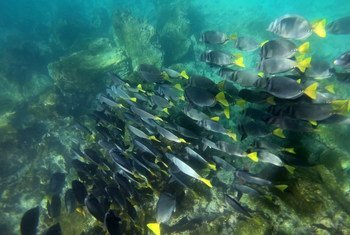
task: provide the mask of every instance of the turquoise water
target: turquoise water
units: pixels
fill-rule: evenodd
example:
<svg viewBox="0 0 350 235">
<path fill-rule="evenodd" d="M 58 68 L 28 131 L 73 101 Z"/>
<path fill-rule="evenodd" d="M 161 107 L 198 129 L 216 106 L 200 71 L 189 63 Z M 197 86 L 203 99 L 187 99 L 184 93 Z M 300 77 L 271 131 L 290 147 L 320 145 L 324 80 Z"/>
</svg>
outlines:
<svg viewBox="0 0 350 235">
<path fill-rule="evenodd" d="M 285 14 L 301 15 L 310 22 L 326 18 L 327 23 L 350 15 L 350 2 L 345 0 L 331 1 L 230 1 L 140 0 L 128 1 L 100 0 L 49 1 L 35 0 L 0 1 L 0 197 L 0 234 L 20 234 L 20 226 L 23 213 L 39 205 L 40 211 L 36 234 L 44 234 L 50 226 L 59 223 L 63 234 L 108 234 L 109 225 L 91 212 L 87 202 L 77 202 L 76 194 L 72 199 L 76 205 L 71 212 L 65 201 L 74 180 L 80 180 L 89 194 L 95 195 L 102 207 L 103 215 L 111 208 L 121 221 L 111 223 L 119 228 L 119 234 L 153 234 L 146 224 L 159 222 L 162 234 L 350 234 L 350 151 L 348 140 L 350 134 L 349 117 L 349 78 L 344 82 L 339 82 L 338 73 L 348 76 L 349 72 L 337 67 L 335 75 L 318 82 L 318 90 L 336 107 L 335 99 L 344 102 L 340 109 L 333 112 L 344 118 L 345 122 L 333 124 L 316 124 L 310 119 L 301 122 L 311 127 L 312 131 L 285 130 L 286 139 L 272 135 L 272 126 L 260 120 L 261 116 L 246 117 L 244 110 L 249 107 L 270 113 L 272 104 L 264 99 L 261 103 L 249 103 L 237 94 L 231 93 L 220 86 L 219 68 L 202 62 L 201 55 L 206 49 L 221 50 L 231 54 L 242 53 L 247 69 L 256 69 L 259 63 L 259 50 L 248 52 L 236 50 L 231 41 L 222 45 L 207 45 L 199 40 L 203 32 L 211 29 L 229 35 L 248 36 L 260 43 L 280 37 L 266 30 L 272 21 Z M 218 118 L 224 130 L 209 130 L 184 116 L 182 111 L 187 104 L 194 102 L 182 91 L 191 84 L 194 75 L 204 75 L 216 83 L 202 89 L 202 99 L 206 90 L 216 94 L 223 90 L 228 106 L 216 100 L 216 108 L 194 106 L 210 118 Z M 314 34 L 302 41 L 292 40 L 296 45 L 310 41 L 310 51 L 305 57 L 328 62 L 331 66 L 337 57 L 350 49 L 350 35 L 335 35 L 329 33 L 323 39 Z M 157 163 L 158 167 L 149 162 L 152 172 L 135 166 L 137 157 L 144 156 L 129 125 L 136 127 L 146 133 L 148 138 L 156 137 L 149 144 L 159 152 L 150 162 Z M 233 150 L 204 150 L 202 141 L 192 139 L 177 129 L 180 124 L 196 134 L 215 142 L 225 141 L 237 145 L 239 154 L 231 154 Z M 167 96 L 157 92 L 161 83 L 174 84 L 177 98 L 167 103 L 166 109 L 147 104 L 153 95 Z M 250 154 L 261 150 L 253 144 L 257 141 L 267 141 L 275 145 L 267 150 L 278 155 L 279 166 L 264 162 L 258 152 L 257 163 Z M 180 180 L 170 179 L 178 167 L 165 153 L 171 153 L 194 169 L 202 178 L 181 175 Z M 175 198 L 175 212 L 170 205 L 164 207 L 172 215 L 165 221 L 157 221 L 157 201 L 165 192 Z M 248 138 L 243 140 L 241 126 L 251 120 L 257 123 L 252 133 L 258 128 L 268 128 L 266 136 L 256 136 L 248 133 Z M 130 161 L 130 174 L 113 160 L 109 150 L 117 145 L 123 150 L 120 154 Z M 120 92 L 113 93 L 112 87 L 117 85 L 111 74 L 118 74 L 127 84 L 122 86 L 130 97 L 119 97 Z M 250 184 L 246 178 L 240 178 L 235 172 L 246 172 L 269 181 L 268 185 Z M 216 164 L 216 169 L 187 157 L 185 146 L 193 148 L 210 164 Z M 153 65 L 152 79 L 161 77 L 161 82 L 142 80 L 140 64 Z M 105 186 L 117 187 L 126 203 L 125 208 L 105 191 Z M 164 82 L 164 67 L 189 74 L 190 80 L 176 76 Z M 130 107 L 137 107 L 153 114 L 156 124 L 146 121 Z M 131 193 L 120 185 L 122 180 L 114 177 L 117 171 L 128 175 Z M 292 70 L 286 73 L 308 85 L 316 81 Z M 176 135 L 175 141 L 160 132 L 162 127 Z M 56 172 L 65 174 L 60 184 L 52 180 Z M 247 185 L 253 192 L 241 194 L 237 187 Z M 89 170 L 79 168 L 73 160 L 80 160 Z M 233 166 L 221 166 L 216 157 L 225 161 Z M 289 105 L 289 100 L 277 100 L 277 105 Z M 234 207 L 227 198 L 226 193 L 237 201 Z M 113 104 L 103 102 L 101 96 L 113 100 Z M 55 196 L 62 203 L 52 207 Z M 291 103 L 312 102 L 309 100 L 296 100 Z M 333 85 L 335 95 L 326 89 Z M 34 224 L 35 216 L 30 216 L 30 224 Z M 228 108 L 230 117 L 224 115 Z M 239 90 L 244 88 L 234 83 Z M 229 65 L 236 70 L 243 69 Z"/>
</svg>

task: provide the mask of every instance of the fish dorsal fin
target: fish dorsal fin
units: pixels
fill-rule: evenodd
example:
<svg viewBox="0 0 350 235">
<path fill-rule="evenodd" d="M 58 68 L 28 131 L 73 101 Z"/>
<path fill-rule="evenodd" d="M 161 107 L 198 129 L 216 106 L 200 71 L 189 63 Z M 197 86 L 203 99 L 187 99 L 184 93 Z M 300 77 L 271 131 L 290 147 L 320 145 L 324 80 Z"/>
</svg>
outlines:
<svg viewBox="0 0 350 235">
<path fill-rule="evenodd" d="M 318 83 L 316 82 L 310 85 L 304 90 L 304 94 L 305 94 L 309 97 L 314 100 L 317 98 L 317 91 Z"/>
<path fill-rule="evenodd" d="M 297 49 L 298 52 L 302 54 L 305 54 L 309 52 L 310 43 L 308 42 L 304 42 L 304 43 L 300 45 Z"/>
<path fill-rule="evenodd" d="M 313 32 L 317 34 L 319 37 L 324 38 L 326 37 L 326 31 L 325 27 L 326 25 L 326 19 L 322 19 L 320 20 L 319 20 L 313 23 L 312 26 Z"/>
</svg>

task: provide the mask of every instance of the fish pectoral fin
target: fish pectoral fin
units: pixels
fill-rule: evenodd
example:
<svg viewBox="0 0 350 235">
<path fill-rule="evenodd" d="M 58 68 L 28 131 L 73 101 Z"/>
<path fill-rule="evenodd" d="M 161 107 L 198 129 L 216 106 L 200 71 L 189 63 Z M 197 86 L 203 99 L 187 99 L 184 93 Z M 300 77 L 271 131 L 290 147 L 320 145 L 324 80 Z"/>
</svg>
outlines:
<svg viewBox="0 0 350 235">
<path fill-rule="evenodd" d="M 313 23 L 312 26 L 313 32 L 317 34 L 319 37 L 324 38 L 325 38 L 327 34 L 326 31 L 325 27 L 326 25 L 326 19 L 323 19 L 319 20 Z"/>
<path fill-rule="evenodd" d="M 300 59 L 298 60 L 297 58 L 297 67 L 301 72 L 305 72 L 306 68 L 310 67 L 311 59 L 311 57 L 306 57 L 308 58 Z"/>
<path fill-rule="evenodd" d="M 317 97 L 317 91 L 318 83 L 316 82 L 310 85 L 306 88 L 305 87 L 304 94 L 305 94 L 312 99 L 316 99 Z"/>
<path fill-rule="evenodd" d="M 203 178 L 199 178 L 199 180 L 203 182 L 205 184 L 210 188 L 212 188 L 213 187 L 210 181 L 210 180 Z"/>
<path fill-rule="evenodd" d="M 161 234 L 160 227 L 160 223 L 148 223 L 147 226 L 155 235 L 159 235 Z"/>
<path fill-rule="evenodd" d="M 309 52 L 310 43 L 308 42 L 304 42 L 306 43 L 301 44 L 297 49 L 298 52 L 302 54 L 305 54 Z"/>
</svg>

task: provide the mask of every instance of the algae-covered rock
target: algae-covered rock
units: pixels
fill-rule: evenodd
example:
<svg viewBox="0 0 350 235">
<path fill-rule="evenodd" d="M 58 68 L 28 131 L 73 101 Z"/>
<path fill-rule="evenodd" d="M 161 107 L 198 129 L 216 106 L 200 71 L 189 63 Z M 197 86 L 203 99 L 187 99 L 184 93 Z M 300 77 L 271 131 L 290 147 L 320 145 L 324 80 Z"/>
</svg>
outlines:
<svg viewBox="0 0 350 235">
<path fill-rule="evenodd" d="M 77 93 L 94 94 L 104 89 L 105 85 L 104 78 L 107 71 L 119 71 L 122 73 L 127 73 L 129 69 L 129 66 L 127 58 L 123 50 L 113 46 L 109 40 L 105 38 L 101 38 L 91 44 L 87 50 L 79 51 L 67 56 L 60 58 L 59 60 L 48 65 L 49 74 L 53 79 L 58 88 L 64 93 Z"/>
<path fill-rule="evenodd" d="M 166 5 L 163 1 L 163 4 L 159 3 L 157 10 L 159 18 L 158 19 L 158 26 L 160 38 L 160 42 L 164 51 L 164 56 L 165 64 L 171 64 L 177 62 L 188 54 L 190 50 L 191 44 L 191 23 L 188 17 L 191 13 L 189 12 L 189 8 L 191 4 L 189 1 L 184 1 L 180 4 L 172 4 L 168 0 Z"/>
<path fill-rule="evenodd" d="M 138 19 L 132 16 L 130 12 L 121 12 L 119 11 L 115 13 L 114 18 L 113 26 L 115 34 L 116 39 L 116 43 L 120 46 L 125 49 L 126 52 L 132 63 L 132 67 L 135 69 L 140 64 L 152 64 L 159 67 L 163 64 L 163 55 L 158 42 L 156 38 L 156 32 L 155 28 L 144 20 Z"/>
</svg>

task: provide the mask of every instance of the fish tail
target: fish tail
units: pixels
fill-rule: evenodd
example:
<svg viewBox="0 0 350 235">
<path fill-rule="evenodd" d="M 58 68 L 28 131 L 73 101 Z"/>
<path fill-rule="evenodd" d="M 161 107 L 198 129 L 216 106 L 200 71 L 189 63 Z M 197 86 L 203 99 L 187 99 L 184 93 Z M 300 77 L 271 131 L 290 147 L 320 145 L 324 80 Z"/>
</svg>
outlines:
<svg viewBox="0 0 350 235">
<path fill-rule="evenodd" d="M 234 133 L 229 131 L 229 132 L 226 133 L 227 135 L 228 136 L 235 141 L 237 141 L 237 135 Z"/>
<path fill-rule="evenodd" d="M 216 171 L 217 170 L 216 165 L 212 163 L 208 163 L 208 167 L 213 170 Z"/>
<path fill-rule="evenodd" d="M 317 126 L 317 121 L 312 120 L 308 120 L 311 125 L 313 126 Z"/>
<path fill-rule="evenodd" d="M 317 91 L 318 83 L 316 82 L 310 85 L 304 90 L 304 94 L 306 94 L 308 96 L 312 99 L 316 99 L 317 97 Z"/>
<path fill-rule="evenodd" d="M 169 115 L 169 113 L 168 108 L 164 108 L 163 110 L 162 108 L 162 111 Z"/>
<path fill-rule="evenodd" d="M 285 164 L 284 165 L 285 169 L 291 174 L 294 174 L 295 168 L 295 167 Z"/>
<path fill-rule="evenodd" d="M 156 142 L 161 142 L 161 141 L 157 139 L 154 135 L 147 137 L 151 140 L 158 141 Z"/>
<path fill-rule="evenodd" d="M 309 52 L 310 43 L 308 42 L 304 42 L 304 43 L 300 45 L 297 49 L 298 52 L 302 54 L 305 54 Z"/>
<path fill-rule="evenodd" d="M 238 36 L 236 35 L 238 34 L 231 34 L 229 37 L 230 40 L 236 40 Z"/>
<path fill-rule="evenodd" d="M 180 91 L 184 91 L 181 85 L 181 84 L 178 83 L 174 85 L 174 89 L 175 88 Z"/>
<path fill-rule="evenodd" d="M 185 139 L 181 138 L 179 138 L 177 139 L 181 142 L 179 143 L 188 143 Z"/>
<path fill-rule="evenodd" d="M 147 226 L 155 235 L 159 235 L 161 234 L 160 227 L 160 223 L 148 223 Z"/>
<path fill-rule="evenodd" d="M 130 98 L 131 101 L 136 103 L 137 102 L 137 98 L 133 97 Z"/>
<path fill-rule="evenodd" d="M 189 79 L 189 77 L 185 70 L 184 70 L 180 72 L 181 77 L 182 77 L 187 80 Z"/>
<path fill-rule="evenodd" d="M 326 31 L 325 27 L 326 25 L 326 19 L 322 19 L 320 20 L 319 20 L 313 23 L 312 26 L 313 32 L 317 34 L 319 37 L 324 38 L 326 37 Z"/>
<path fill-rule="evenodd" d="M 169 75 L 165 72 L 164 71 L 161 73 L 161 77 L 165 80 L 169 80 L 170 79 Z"/>
<path fill-rule="evenodd" d="M 219 121 L 220 119 L 220 117 L 217 116 L 209 118 L 214 121 Z"/>
<path fill-rule="evenodd" d="M 325 89 L 330 93 L 335 94 L 334 85 L 333 84 L 325 86 Z"/>
<path fill-rule="evenodd" d="M 259 44 L 260 46 L 261 47 L 262 47 L 270 40 L 266 40 L 264 41 Z"/>
<path fill-rule="evenodd" d="M 230 119 L 230 111 L 229 107 L 225 107 L 224 110 L 224 114 L 227 119 Z"/>
<path fill-rule="evenodd" d="M 350 110 L 350 100 L 335 100 L 331 101 L 332 106 L 335 112 L 339 114 L 347 114 Z"/>
<path fill-rule="evenodd" d="M 211 180 L 206 179 L 201 177 L 201 178 L 198 179 L 203 182 L 205 184 L 210 188 L 212 188 L 213 187 L 210 181 Z"/>
<path fill-rule="evenodd" d="M 273 131 L 272 133 L 276 136 L 282 138 L 286 138 L 285 133 L 284 135 L 283 130 L 284 129 L 278 128 L 274 130 Z"/>
<path fill-rule="evenodd" d="M 218 102 L 227 107 L 229 106 L 229 104 L 225 96 L 225 93 L 222 91 L 218 93 L 215 97 Z"/>
<path fill-rule="evenodd" d="M 280 185 L 275 185 L 273 186 L 283 192 L 288 188 L 288 185 L 282 184 Z"/>
<path fill-rule="evenodd" d="M 305 72 L 306 68 L 310 67 L 311 59 L 311 57 L 308 57 L 304 59 L 297 60 L 297 67 L 301 72 Z"/>
<path fill-rule="evenodd" d="M 242 108 L 244 107 L 247 102 L 248 101 L 246 101 L 243 99 L 237 99 L 235 102 L 235 104 Z"/>
<path fill-rule="evenodd" d="M 259 161 L 257 152 L 254 152 L 247 154 L 247 157 L 251 159 L 252 161 L 257 162 Z"/>
<path fill-rule="evenodd" d="M 282 150 L 289 153 L 296 154 L 295 149 L 293 148 L 283 148 Z"/>
<path fill-rule="evenodd" d="M 266 101 L 267 103 L 272 105 L 276 105 L 276 103 L 274 99 L 275 99 L 274 96 L 271 96 L 267 98 Z"/>
<path fill-rule="evenodd" d="M 145 93 L 145 90 L 143 90 L 142 84 L 138 84 L 137 87 L 138 90 L 144 93 Z"/>
<path fill-rule="evenodd" d="M 243 68 L 245 67 L 243 55 L 239 53 L 238 53 L 234 55 L 235 59 L 234 59 L 233 63 L 238 66 Z"/>
</svg>

